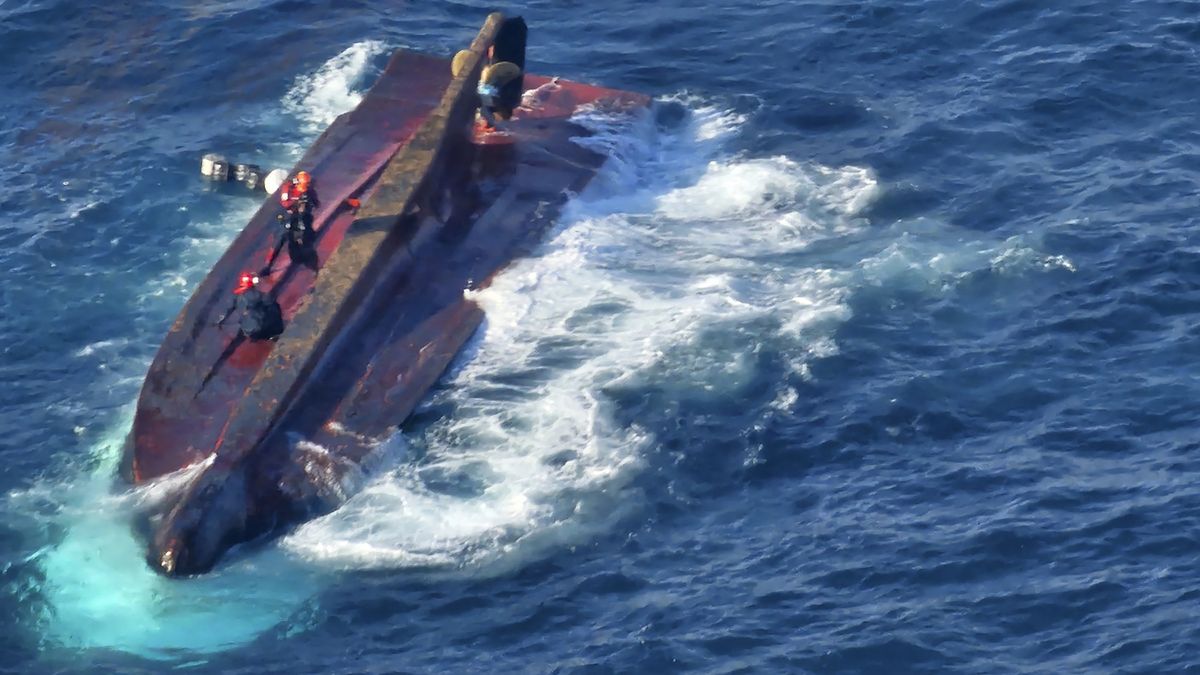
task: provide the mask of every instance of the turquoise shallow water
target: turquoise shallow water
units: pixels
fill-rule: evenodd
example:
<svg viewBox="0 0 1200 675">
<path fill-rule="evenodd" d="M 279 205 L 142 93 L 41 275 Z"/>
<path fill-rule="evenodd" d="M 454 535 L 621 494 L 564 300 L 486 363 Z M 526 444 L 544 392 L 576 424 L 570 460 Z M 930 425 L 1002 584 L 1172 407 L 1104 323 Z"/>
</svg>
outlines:
<svg viewBox="0 0 1200 675">
<path fill-rule="evenodd" d="M 257 205 L 249 196 L 205 191 L 195 175 L 199 155 L 212 151 L 287 166 L 336 114 L 351 108 L 396 47 L 448 54 L 469 38 L 489 7 L 466 3 L 381 8 L 360 3 L 138 3 L 97 7 L 62 1 L 1 1 L 0 21 L 0 439 L 1 665 L 12 672 L 156 672 L 178 665 L 200 672 L 1187 672 L 1200 668 L 1195 561 L 1200 550 L 1196 452 L 1200 295 L 1198 75 L 1200 23 L 1190 5 L 1169 2 L 1079 3 L 1057 9 L 1026 2 L 717 3 L 701 14 L 686 5 L 535 3 L 513 8 L 530 21 L 532 70 L 656 95 L 655 112 L 640 120 L 585 119 L 613 160 L 537 251 L 480 295 L 489 323 L 387 450 L 387 460 L 344 510 L 236 555 L 209 578 L 169 583 L 147 570 L 129 521 L 170 491 L 171 484 L 132 492 L 115 479 L 115 463 L 143 374 L 175 312 Z"/>
</svg>

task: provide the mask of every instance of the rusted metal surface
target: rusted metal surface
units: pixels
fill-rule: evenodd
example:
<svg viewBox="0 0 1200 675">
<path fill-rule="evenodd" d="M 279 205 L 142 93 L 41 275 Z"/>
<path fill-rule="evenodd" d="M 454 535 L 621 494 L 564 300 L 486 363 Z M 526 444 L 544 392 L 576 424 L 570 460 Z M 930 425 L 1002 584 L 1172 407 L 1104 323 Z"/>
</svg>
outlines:
<svg viewBox="0 0 1200 675">
<path fill-rule="evenodd" d="M 368 298 L 393 265 L 392 256 L 402 247 L 410 245 L 419 232 L 418 221 L 405 217 L 417 204 L 417 195 L 425 185 L 438 180 L 446 169 L 446 159 L 457 136 L 448 131 L 467 127 L 473 118 L 475 105 L 473 91 L 488 47 L 500 25 L 500 14 L 491 15 L 469 49 L 473 58 L 463 75 L 451 81 L 439 105 L 428 115 L 404 148 L 387 163 L 374 194 L 362 209 L 332 257 L 324 265 L 311 294 L 305 300 L 235 410 L 216 447 L 221 461 L 235 462 L 251 451 L 296 397 L 336 336 L 363 319 L 362 308 L 369 306 Z"/>
<path fill-rule="evenodd" d="M 263 352 L 239 352 L 252 376 L 226 385 L 226 397 L 212 417 L 222 424 L 195 456 L 216 453 L 214 460 L 194 481 L 160 523 L 150 548 L 151 563 L 168 574 L 204 572 L 232 544 L 338 506 L 343 496 L 336 487 L 342 473 L 370 456 L 377 441 L 409 415 L 483 319 L 482 310 L 463 296 L 464 289 L 483 287 L 505 265 L 528 248 L 555 218 L 567 194 L 582 188 L 606 159 L 570 140 L 587 132 L 568 119 L 583 104 L 600 101 L 612 106 L 645 107 L 646 97 L 573 83 L 561 83 L 535 110 L 519 109 L 506 133 L 480 137 L 471 132 L 477 101 L 474 90 L 487 49 L 503 23 L 493 14 L 472 44 L 470 61 L 460 77 L 448 80 L 441 99 L 371 183 L 370 196 L 304 293 L 289 307 L 288 324 L 278 343 Z M 145 414 L 153 416 L 181 401 L 181 390 L 166 382 L 156 385 Z M 211 352 L 199 359 L 176 352 L 160 358 L 194 361 L 176 366 L 196 374 L 211 367 Z M 295 445 L 301 437 L 323 446 L 321 453 L 307 452 Z M 188 330 L 187 307 L 172 332 Z M 132 452 L 138 458 L 142 439 L 135 430 Z M 527 86 L 547 84 L 546 78 L 526 77 Z M 439 61 L 441 71 L 449 76 L 449 61 Z M 185 416 L 172 409 L 173 420 Z"/>
<path fill-rule="evenodd" d="M 221 330 L 212 325 L 233 300 L 232 289 L 240 272 L 259 270 L 277 238 L 280 227 L 274 217 L 279 209 L 274 195 L 266 201 L 193 294 L 170 329 L 146 377 L 130 437 L 126 473 L 135 482 L 150 480 L 177 470 L 211 454 L 223 427 L 242 395 L 273 349 L 275 342 L 236 341 L 236 319 Z M 395 53 L 380 79 L 355 110 L 338 118 L 296 164 L 313 174 L 324 203 L 314 216 L 318 261 L 327 263 L 356 216 L 344 202 L 347 197 L 370 198 L 386 163 L 441 100 L 450 77 L 442 59 L 402 51 Z M 262 286 L 279 300 L 289 323 L 316 280 L 312 269 L 291 265 L 285 248 L 275 266 L 279 271 Z"/>
</svg>

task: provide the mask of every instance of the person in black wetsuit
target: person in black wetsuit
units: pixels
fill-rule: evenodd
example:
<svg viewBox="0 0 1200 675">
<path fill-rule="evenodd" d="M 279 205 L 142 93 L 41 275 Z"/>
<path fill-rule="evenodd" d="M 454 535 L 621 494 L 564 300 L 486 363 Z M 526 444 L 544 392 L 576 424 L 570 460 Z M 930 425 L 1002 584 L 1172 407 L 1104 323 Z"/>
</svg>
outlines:
<svg viewBox="0 0 1200 675">
<path fill-rule="evenodd" d="M 315 270 L 317 266 L 317 259 L 313 229 L 313 210 L 321 205 L 309 173 L 305 171 L 299 171 L 296 176 L 284 185 L 280 193 L 280 204 L 283 210 L 276 218 L 284 225 L 279 240 L 266 262 L 266 266 L 259 272 L 259 276 L 267 276 L 271 274 L 274 262 L 286 242 L 291 260 L 306 265 Z"/>
<path fill-rule="evenodd" d="M 233 291 L 236 296 L 234 302 L 215 324 L 220 328 L 235 310 L 240 310 L 239 333 L 252 340 L 267 340 L 275 338 L 283 332 L 282 310 L 277 301 L 257 288 L 260 277 L 243 272 L 239 280 L 239 284 Z"/>
</svg>

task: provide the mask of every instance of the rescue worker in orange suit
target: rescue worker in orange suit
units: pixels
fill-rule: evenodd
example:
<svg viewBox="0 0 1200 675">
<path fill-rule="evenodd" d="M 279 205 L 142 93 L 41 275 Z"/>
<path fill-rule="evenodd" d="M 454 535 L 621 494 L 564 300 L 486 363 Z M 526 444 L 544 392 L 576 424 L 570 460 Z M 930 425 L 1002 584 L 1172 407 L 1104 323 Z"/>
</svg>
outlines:
<svg viewBox="0 0 1200 675">
<path fill-rule="evenodd" d="M 267 259 L 265 267 L 259 272 L 260 277 L 270 275 L 276 258 L 286 242 L 291 260 L 308 266 L 315 270 L 317 266 L 317 259 L 313 229 L 313 210 L 321 205 L 309 172 L 299 171 L 291 180 L 284 184 L 280 192 L 280 204 L 283 210 L 276 218 L 284 225 L 279 240 Z"/>
<path fill-rule="evenodd" d="M 234 311 L 240 310 L 239 332 L 251 340 L 267 340 L 275 338 L 283 332 L 282 309 L 275 299 L 258 289 L 259 277 L 248 273 L 243 273 L 239 279 L 239 285 L 232 291 L 236 296 L 233 303 L 217 321 L 217 327 L 221 327 Z"/>
</svg>

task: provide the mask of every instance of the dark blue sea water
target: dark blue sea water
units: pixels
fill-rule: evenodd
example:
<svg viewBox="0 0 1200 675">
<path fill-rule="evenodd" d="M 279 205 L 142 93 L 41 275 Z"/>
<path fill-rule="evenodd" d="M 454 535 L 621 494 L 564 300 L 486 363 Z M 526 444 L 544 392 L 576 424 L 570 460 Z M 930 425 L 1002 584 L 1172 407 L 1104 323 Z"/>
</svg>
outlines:
<svg viewBox="0 0 1200 675">
<path fill-rule="evenodd" d="M 0 667 L 11 672 L 469 672 L 1156 673 L 1200 671 L 1200 408 L 1200 5 L 1178 1 L 1036 3 L 1021 0 L 860 2 L 535 2 L 515 7 L 531 24 L 530 70 L 654 94 L 655 114 L 633 121 L 587 119 L 613 160 L 537 251 L 481 294 L 489 324 L 393 443 L 389 461 L 343 509 L 190 581 L 167 581 L 148 571 L 129 520 L 174 488 L 169 482 L 133 493 L 115 479 L 115 465 L 144 373 L 175 313 L 258 204 L 250 196 L 206 191 L 196 176 L 199 155 L 209 150 L 288 167 L 334 116 L 351 108 L 396 47 L 449 54 L 469 40 L 491 6 L 473 3 L 0 0 Z"/>
</svg>

